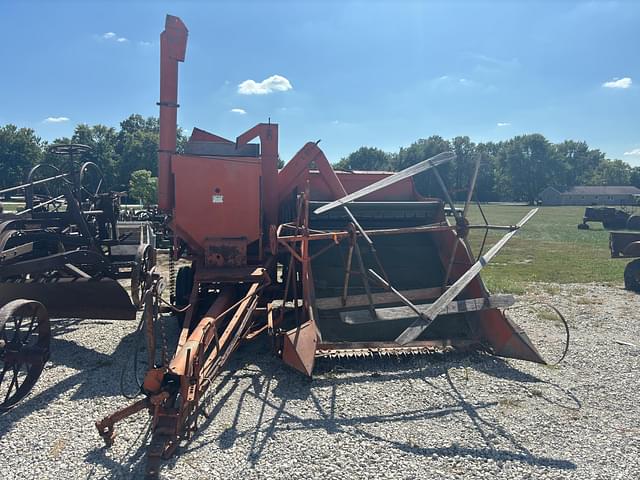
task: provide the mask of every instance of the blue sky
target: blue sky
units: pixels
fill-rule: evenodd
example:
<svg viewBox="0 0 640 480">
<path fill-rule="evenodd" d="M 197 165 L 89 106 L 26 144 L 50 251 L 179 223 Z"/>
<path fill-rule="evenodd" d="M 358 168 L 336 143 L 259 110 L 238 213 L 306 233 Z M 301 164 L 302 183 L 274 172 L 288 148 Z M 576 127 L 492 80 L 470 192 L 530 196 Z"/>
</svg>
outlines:
<svg viewBox="0 0 640 480">
<path fill-rule="evenodd" d="M 22 1 L 0 0 L 0 59 L 0 125 L 8 123 L 31 127 L 47 140 L 70 134 L 77 123 L 116 125 L 130 114 L 156 115 L 159 85 L 159 36 L 167 12 L 181 17 L 189 30 L 186 62 L 180 66 L 179 124 L 188 130 L 195 126 L 232 138 L 269 117 L 280 125 L 280 153 L 285 161 L 307 141 L 322 139 L 321 146 L 333 162 L 364 144 L 394 151 L 422 137 L 468 135 L 475 141 L 502 140 L 518 134 L 540 132 L 554 142 L 569 138 L 585 141 L 609 155 L 640 166 L 640 2 L 417 2 L 281 1 L 106 2 Z"/>
</svg>

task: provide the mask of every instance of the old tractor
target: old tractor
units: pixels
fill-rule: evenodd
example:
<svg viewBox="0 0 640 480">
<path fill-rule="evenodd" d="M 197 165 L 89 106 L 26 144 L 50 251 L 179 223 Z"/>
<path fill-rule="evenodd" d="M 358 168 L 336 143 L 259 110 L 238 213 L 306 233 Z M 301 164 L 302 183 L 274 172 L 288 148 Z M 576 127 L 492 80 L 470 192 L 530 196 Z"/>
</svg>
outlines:
<svg viewBox="0 0 640 480">
<path fill-rule="evenodd" d="M 30 171 L 24 184 L 1 190 L 0 194 L 12 194 L 24 200 L 25 208 L 18 213 L 0 213 L 0 411 L 9 409 L 27 395 L 39 377 L 48 358 L 51 334 L 49 318 L 135 319 L 150 272 L 155 262 L 153 231 L 147 222 L 118 223 L 119 196 L 116 192 L 101 192 L 102 174 L 95 163 L 79 161 L 90 148 L 79 144 L 52 145 L 50 153 L 59 158 L 65 171 L 52 164 L 38 164 Z M 119 279 L 131 279 L 131 297 L 121 286 Z"/>
<path fill-rule="evenodd" d="M 242 341 L 264 334 L 271 335 L 276 355 L 295 370 L 311 377 L 318 357 L 387 355 L 459 349 L 479 350 L 502 356 L 546 363 L 523 331 L 502 310 L 515 302 L 510 295 L 490 295 L 478 273 L 537 211 L 532 209 L 517 225 L 473 225 L 466 219 L 480 163 L 476 163 L 464 208 L 455 208 L 437 167 L 456 158 L 446 151 L 397 173 L 363 172 L 335 172 L 316 142 L 307 143 L 278 171 L 278 124 L 260 123 L 232 140 L 195 128 L 182 153 L 176 153 L 178 65 L 186 59 L 187 30 L 180 18 L 168 16 L 161 37 L 159 188 L 159 208 L 168 215 L 173 238 L 172 259 L 187 259 L 191 264 L 178 270 L 172 308 L 181 320 L 181 331 L 172 352 L 155 348 L 168 342 L 161 330 L 153 325 L 162 319 L 157 315 L 163 281 L 156 274 L 145 297 L 148 307 L 144 308 L 150 369 L 146 373 L 139 400 L 95 423 L 108 446 L 115 440 L 115 423 L 143 409 L 152 417 L 152 433 L 147 452 L 146 475 L 156 479 L 161 461 L 173 455 L 182 439 L 187 439 L 196 427 L 204 398 Z M 466 238 L 472 229 L 502 230 L 506 233 L 493 247 L 475 257 Z M 428 171 L 441 186 L 442 198 L 424 198 L 416 190 L 412 176 Z M 452 221 L 446 221 L 445 207 L 452 213 Z"/>
</svg>

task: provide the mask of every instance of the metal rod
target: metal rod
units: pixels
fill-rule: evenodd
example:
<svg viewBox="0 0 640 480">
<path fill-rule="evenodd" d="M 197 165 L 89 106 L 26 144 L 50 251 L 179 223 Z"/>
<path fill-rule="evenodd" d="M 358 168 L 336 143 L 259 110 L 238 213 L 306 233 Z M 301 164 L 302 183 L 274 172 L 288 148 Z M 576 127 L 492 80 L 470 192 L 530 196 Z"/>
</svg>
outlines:
<svg viewBox="0 0 640 480">
<path fill-rule="evenodd" d="M 401 171 L 374 183 L 357 191 L 347 195 L 335 201 L 322 206 L 314 211 L 315 215 L 323 213 L 377 191 L 381 189 L 434 167 L 452 160 L 457 156 L 452 152 L 443 152 L 428 159 L 424 160 Z"/>
<path fill-rule="evenodd" d="M 426 226 L 409 227 L 386 229 L 367 230 L 366 232 L 369 237 L 381 235 L 392 235 L 408 233 L 435 232 L 453 230 L 457 227 L 450 225 L 424 225 Z M 344 231 L 340 231 L 317 234 L 310 234 L 308 237 L 309 240 L 319 240 L 338 239 L 347 237 L 351 235 L 351 232 L 342 230 Z M 306 237 L 299 235 L 280 236 L 277 240 L 284 242 L 298 242 L 303 241 Z"/>
<path fill-rule="evenodd" d="M 373 299 L 364 264 L 359 246 L 356 239 L 354 246 L 355 251 L 358 262 L 363 284 L 367 297 L 369 304 L 368 308 L 371 315 L 374 320 L 376 316 Z"/>
<path fill-rule="evenodd" d="M 64 198 L 66 196 L 63 194 L 56 197 L 50 199 L 44 202 L 39 203 L 31 208 L 27 209 L 21 211 L 16 213 L 16 215 L 20 215 L 31 212 L 32 211 L 38 208 L 55 202 Z"/>
<path fill-rule="evenodd" d="M 0 191 L 0 195 L 6 193 L 13 191 L 19 190 L 25 188 L 32 187 L 32 186 L 44 183 L 69 176 L 71 174 L 61 174 L 55 176 L 27 183 L 13 187 L 7 188 Z"/>
<path fill-rule="evenodd" d="M 356 239 L 353 235 L 349 248 L 347 258 L 347 264 L 345 270 L 345 275 L 343 285 L 343 293 L 341 299 L 343 307 L 346 305 L 346 301 L 348 294 L 348 289 L 351 272 L 352 259 L 353 257 L 354 243 Z"/>
<path fill-rule="evenodd" d="M 457 252 L 458 245 L 460 241 L 460 238 L 456 236 L 455 242 L 454 242 L 446 273 L 442 285 L 444 287 L 446 286 L 450 277 Z"/>
<path fill-rule="evenodd" d="M 422 312 L 409 300 L 396 289 L 388 282 L 379 275 L 373 270 L 369 268 L 368 272 L 374 279 L 391 291 L 408 307 L 421 318 L 425 321 L 428 321 L 423 312 Z"/>
<path fill-rule="evenodd" d="M 459 213 L 456 209 L 452 199 L 444 182 L 437 169 L 434 169 L 434 174 L 440 186 L 446 201 L 448 203 L 457 222 L 462 218 Z"/>
<path fill-rule="evenodd" d="M 478 154 L 476 157 L 476 161 L 475 168 L 471 182 L 469 188 L 469 190 L 465 204 L 462 215 L 465 219 L 468 211 L 468 208 L 472 198 L 477 180 L 480 165 L 481 161 L 481 156 Z"/>
<path fill-rule="evenodd" d="M 451 302 L 458 294 L 464 290 L 467 286 L 478 274 L 517 232 L 519 230 L 515 230 L 508 233 L 500 240 L 472 266 L 461 276 L 456 281 L 453 285 L 428 308 L 424 315 L 430 320 L 426 322 L 422 316 L 405 330 L 401 335 L 397 337 L 396 342 L 403 345 L 416 339 L 430 324 Z M 537 213 L 538 208 L 532 210 L 520 220 L 517 225 L 518 229 L 522 227 L 531 217 Z"/>
</svg>

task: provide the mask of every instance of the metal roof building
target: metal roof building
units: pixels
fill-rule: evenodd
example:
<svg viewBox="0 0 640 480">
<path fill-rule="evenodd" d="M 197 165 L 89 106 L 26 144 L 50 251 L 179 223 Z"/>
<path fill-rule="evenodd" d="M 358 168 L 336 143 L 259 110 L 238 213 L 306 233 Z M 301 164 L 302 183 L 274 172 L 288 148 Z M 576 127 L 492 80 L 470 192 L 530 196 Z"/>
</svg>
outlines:
<svg viewBox="0 0 640 480">
<path fill-rule="evenodd" d="M 539 193 L 539 198 L 543 205 L 633 205 L 637 204 L 640 197 L 640 189 L 633 186 L 576 186 L 564 191 L 560 191 L 553 187 L 548 187 Z"/>
</svg>

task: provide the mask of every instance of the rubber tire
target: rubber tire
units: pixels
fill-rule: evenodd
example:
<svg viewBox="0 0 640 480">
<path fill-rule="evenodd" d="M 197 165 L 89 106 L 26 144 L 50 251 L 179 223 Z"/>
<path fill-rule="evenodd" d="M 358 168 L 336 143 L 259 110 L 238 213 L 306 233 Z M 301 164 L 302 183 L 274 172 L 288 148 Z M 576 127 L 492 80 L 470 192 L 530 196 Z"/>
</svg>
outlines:
<svg viewBox="0 0 640 480">
<path fill-rule="evenodd" d="M 578 230 L 588 230 L 590 228 L 588 224 L 586 223 L 581 223 L 577 225 Z"/>
<path fill-rule="evenodd" d="M 640 215 L 631 215 L 627 220 L 626 227 L 627 229 L 634 230 L 640 230 Z"/>
<path fill-rule="evenodd" d="M 194 274 L 193 269 L 189 266 L 184 266 L 179 268 L 176 276 L 175 305 L 178 308 L 183 308 L 188 305 L 194 281 Z"/>
<path fill-rule="evenodd" d="M 640 259 L 636 259 L 627 264 L 624 271 L 624 279 L 625 289 L 636 292 L 640 292 Z"/>
</svg>

